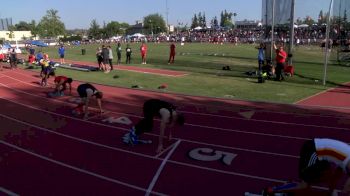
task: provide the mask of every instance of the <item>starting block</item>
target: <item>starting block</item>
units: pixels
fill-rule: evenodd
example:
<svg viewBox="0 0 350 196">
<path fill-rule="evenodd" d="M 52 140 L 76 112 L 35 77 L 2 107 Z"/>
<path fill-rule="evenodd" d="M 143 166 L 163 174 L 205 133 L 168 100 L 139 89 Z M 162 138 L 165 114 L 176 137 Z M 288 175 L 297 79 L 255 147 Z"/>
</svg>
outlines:
<svg viewBox="0 0 350 196">
<path fill-rule="evenodd" d="M 64 96 L 64 95 L 63 91 L 62 93 L 57 92 L 53 93 L 55 92 L 50 92 L 49 91 L 48 96 L 52 98 L 55 97 L 57 97 Z"/>
<path fill-rule="evenodd" d="M 72 110 L 72 115 L 77 117 L 82 115 L 83 113 L 83 105 L 79 105 Z"/>
<path fill-rule="evenodd" d="M 115 123 L 123 124 L 128 125 L 132 124 L 132 121 L 128 118 L 124 116 L 118 118 L 114 117 L 110 117 L 103 120 L 101 121 L 103 122 L 107 122 L 112 124 Z"/>
<path fill-rule="evenodd" d="M 72 103 L 81 104 L 82 103 L 82 99 L 81 98 L 77 98 L 73 97 L 73 98 L 68 99 L 68 102 Z"/>
</svg>

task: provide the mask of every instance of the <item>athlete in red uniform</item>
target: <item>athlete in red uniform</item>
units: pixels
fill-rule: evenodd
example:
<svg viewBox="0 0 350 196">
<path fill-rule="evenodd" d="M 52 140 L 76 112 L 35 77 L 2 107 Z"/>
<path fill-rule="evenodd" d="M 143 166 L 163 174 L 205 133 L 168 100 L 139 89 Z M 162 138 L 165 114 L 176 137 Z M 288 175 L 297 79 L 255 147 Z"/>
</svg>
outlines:
<svg viewBox="0 0 350 196">
<path fill-rule="evenodd" d="M 69 93 L 71 96 L 71 88 L 72 90 L 71 84 L 73 80 L 71 79 L 73 78 L 69 78 L 65 76 L 57 76 L 54 81 L 55 85 L 55 89 L 54 93 L 56 93 L 61 96 L 65 95 L 64 94 L 63 92 L 66 90 L 67 86 L 68 83 L 69 86 Z"/>
<path fill-rule="evenodd" d="M 173 41 L 170 46 L 170 54 L 168 62 L 168 64 L 172 63 L 173 65 L 174 61 L 175 55 L 176 54 L 175 49 L 176 47 Z"/>
<path fill-rule="evenodd" d="M 141 55 L 142 59 L 142 64 L 146 64 L 147 49 L 147 45 L 144 43 L 143 42 L 140 48 Z"/>
</svg>

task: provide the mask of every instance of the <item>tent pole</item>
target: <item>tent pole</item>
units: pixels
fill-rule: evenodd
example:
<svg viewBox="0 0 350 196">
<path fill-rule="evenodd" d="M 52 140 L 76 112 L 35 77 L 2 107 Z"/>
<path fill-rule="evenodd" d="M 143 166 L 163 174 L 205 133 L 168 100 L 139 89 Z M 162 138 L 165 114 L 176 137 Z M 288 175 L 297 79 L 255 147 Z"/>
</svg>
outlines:
<svg viewBox="0 0 350 196">
<path fill-rule="evenodd" d="M 330 22 L 331 12 L 333 8 L 333 0 L 330 0 L 329 11 L 328 9 L 327 19 L 326 36 L 325 50 L 324 61 L 324 70 L 323 79 L 323 83 L 324 87 L 326 85 L 327 71 L 328 62 L 329 54 L 329 40 L 330 26 Z"/>
<path fill-rule="evenodd" d="M 292 51 L 294 47 L 294 18 L 295 4 L 295 0 L 292 0 L 291 5 L 291 9 L 290 24 L 290 28 L 289 49 L 288 53 L 291 54 L 294 52 Z M 291 56 L 288 60 L 288 64 L 291 65 L 293 64 L 292 59 L 292 58 Z"/>
<path fill-rule="evenodd" d="M 275 17 L 275 0 L 272 0 L 272 18 L 271 33 L 271 41 L 270 54 L 270 58 L 272 62 L 272 56 L 274 44 L 274 33 Z"/>
</svg>

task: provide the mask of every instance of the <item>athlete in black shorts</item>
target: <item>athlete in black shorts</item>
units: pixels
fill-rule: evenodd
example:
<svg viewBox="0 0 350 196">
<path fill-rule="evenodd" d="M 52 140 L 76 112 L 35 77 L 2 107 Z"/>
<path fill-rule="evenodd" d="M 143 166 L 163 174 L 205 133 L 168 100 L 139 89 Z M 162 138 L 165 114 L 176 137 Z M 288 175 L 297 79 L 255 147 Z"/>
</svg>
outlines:
<svg viewBox="0 0 350 196">
<path fill-rule="evenodd" d="M 184 125 L 184 116 L 177 111 L 175 106 L 168 102 L 156 99 L 150 99 L 144 103 L 143 108 L 144 118 L 137 123 L 123 138 L 123 141 L 126 143 L 137 144 L 138 142 L 137 137 L 144 133 L 144 132 L 148 132 L 152 131 L 153 127 L 153 121 L 154 117 L 159 117 L 161 121 L 160 126 L 160 130 L 159 141 L 158 145 L 157 152 L 163 151 L 163 140 L 165 129 L 167 125 L 172 128 L 175 124 Z M 168 135 L 170 140 L 172 136 L 171 128 Z"/>
<path fill-rule="evenodd" d="M 97 90 L 94 86 L 88 83 L 86 83 L 78 86 L 77 91 L 79 95 L 82 99 L 82 105 L 86 106 L 83 108 L 84 118 L 85 120 L 88 116 L 88 110 L 89 102 L 92 97 L 95 97 L 97 101 L 97 104 L 99 108 L 101 113 L 103 112 L 101 104 L 101 100 L 103 96 L 103 94 L 102 92 Z"/>
</svg>

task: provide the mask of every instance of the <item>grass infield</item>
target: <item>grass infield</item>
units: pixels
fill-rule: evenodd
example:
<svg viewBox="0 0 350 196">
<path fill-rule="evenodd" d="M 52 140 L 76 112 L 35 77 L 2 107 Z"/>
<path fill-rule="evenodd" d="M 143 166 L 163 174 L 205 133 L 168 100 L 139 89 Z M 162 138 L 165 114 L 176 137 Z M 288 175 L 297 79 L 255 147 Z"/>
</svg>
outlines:
<svg viewBox="0 0 350 196">
<path fill-rule="evenodd" d="M 165 91 L 192 95 L 196 95 L 234 99 L 239 99 L 287 103 L 292 103 L 304 98 L 312 95 L 324 90 L 341 84 L 350 81 L 350 67 L 340 65 L 334 60 L 336 56 L 335 48 L 332 53 L 330 63 L 327 70 L 327 86 L 322 86 L 324 56 L 321 48 L 316 46 L 301 46 L 295 48 L 293 64 L 295 67 L 295 73 L 294 77 L 287 77 L 285 81 L 279 82 L 269 80 L 264 83 L 257 83 L 257 78 L 245 74 L 249 71 L 255 71 L 257 68 L 257 50 L 254 45 L 239 45 L 235 46 L 231 44 L 218 45 L 203 43 L 187 43 L 184 45 L 176 44 L 176 52 L 175 63 L 170 65 L 167 63 L 169 56 L 169 44 L 165 43 L 159 44 L 147 43 L 148 49 L 147 62 L 146 66 L 141 64 L 140 43 L 134 43 L 130 45 L 133 51 L 132 56 L 132 65 L 136 66 L 163 69 L 185 71 L 191 74 L 181 77 L 168 77 L 150 74 L 146 74 L 127 71 L 115 70 L 107 74 L 100 72 L 84 72 L 62 69 L 57 70 L 57 75 L 66 75 L 75 79 L 79 80 L 130 88 L 136 85 L 141 86 L 146 90 Z M 84 45 L 80 46 L 66 46 L 66 53 L 65 58 L 71 60 L 96 62 L 96 48 L 101 45 Z M 41 50 L 48 53 L 51 58 L 59 58 L 57 53 L 58 47 L 48 47 Z M 122 44 L 123 51 L 122 56 L 122 64 L 125 65 L 125 48 L 126 44 Z M 116 44 L 112 45 L 114 60 L 114 64 L 116 61 Z M 169 84 L 166 89 L 157 89 L 163 83 Z M 222 66 L 230 66 L 231 70 L 227 71 L 222 70 Z M 86 49 L 86 55 L 81 54 L 81 48 Z"/>
</svg>

